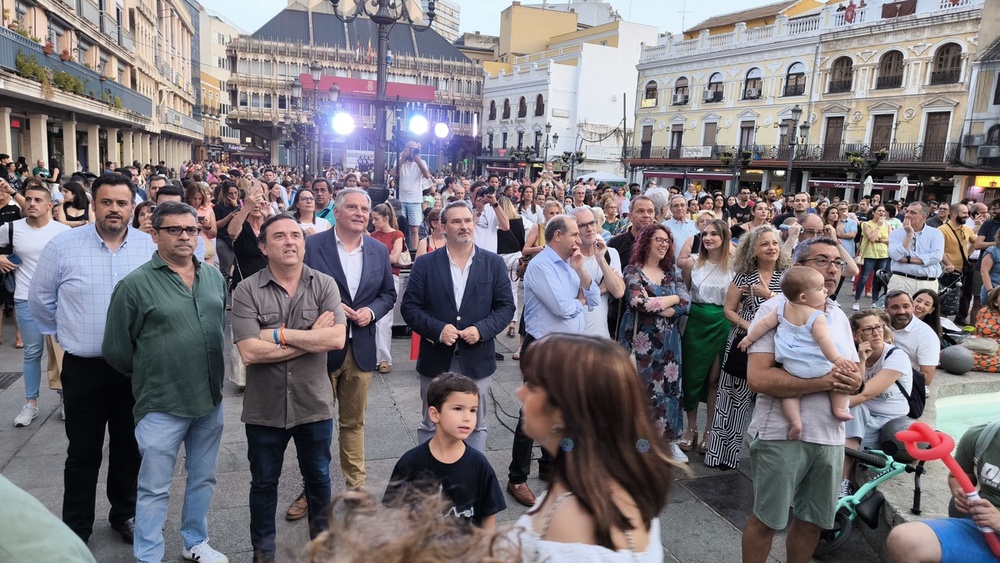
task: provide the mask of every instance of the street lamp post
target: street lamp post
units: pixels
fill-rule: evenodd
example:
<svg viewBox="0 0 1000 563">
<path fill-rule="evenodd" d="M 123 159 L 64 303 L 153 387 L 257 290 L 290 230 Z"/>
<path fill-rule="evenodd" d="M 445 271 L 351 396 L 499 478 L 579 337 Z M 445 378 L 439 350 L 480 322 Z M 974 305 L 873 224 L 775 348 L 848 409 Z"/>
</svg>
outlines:
<svg viewBox="0 0 1000 563">
<path fill-rule="evenodd" d="M 575 180 L 575 166 L 586 161 L 582 151 L 563 151 L 561 158 L 563 162 L 569 164 L 571 168 L 569 182 L 571 186 Z"/>
<path fill-rule="evenodd" d="M 788 143 L 790 149 L 786 173 L 786 189 L 787 193 L 795 194 L 792 180 L 793 162 L 796 156 L 798 141 L 798 123 L 802 115 L 802 110 L 799 105 L 795 105 L 791 111 L 791 122 L 783 122 L 780 126 L 781 135 L 787 135 Z M 808 124 L 803 124 L 804 132 L 808 130 Z"/>
<path fill-rule="evenodd" d="M 364 14 L 377 26 L 378 32 L 377 52 L 376 110 L 376 140 L 374 150 L 373 188 L 385 190 L 386 153 L 387 129 L 386 101 L 387 69 L 389 52 L 388 43 L 390 28 L 400 22 L 420 32 L 429 29 L 435 17 L 435 0 L 429 0 L 424 24 L 413 23 L 419 18 L 409 12 L 409 2 L 402 2 L 398 0 L 367 0 L 355 1 L 352 14 L 342 14 L 339 9 L 340 0 L 330 0 L 336 17 L 345 23 L 349 23 Z"/>
<path fill-rule="evenodd" d="M 545 125 L 545 151 L 544 158 L 547 163 L 548 159 L 549 148 L 555 148 L 557 144 L 559 136 L 557 132 L 551 136 L 551 144 L 550 141 L 550 134 L 552 127 L 551 123 L 547 122 Z"/>
<path fill-rule="evenodd" d="M 312 145 L 311 171 L 313 175 L 318 175 L 320 144 L 319 109 L 319 82 L 322 77 L 323 68 L 318 62 L 313 60 L 309 67 L 313 84 L 311 105 L 313 126 L 311 146 Z"/>
</svg>

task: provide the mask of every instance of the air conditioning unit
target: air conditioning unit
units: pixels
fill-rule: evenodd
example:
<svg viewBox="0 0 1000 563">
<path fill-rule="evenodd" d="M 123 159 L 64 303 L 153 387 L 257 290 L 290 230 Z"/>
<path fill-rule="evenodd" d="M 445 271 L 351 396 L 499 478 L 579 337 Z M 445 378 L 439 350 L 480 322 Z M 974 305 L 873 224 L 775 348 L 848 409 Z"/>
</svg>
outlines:
<svg viewBox="0 0 1000 563">
<path fill-rule="evenodd" d="M 681 93 L 674 93 L 672 100 L 673 105 L 684 105 L 688 103 L 688 95 Z"/>
<path fill-rule="evenodd" d="M 706 102 L 711 102 L 715 100 L 715 94 L 716 93 L 711 90 L 707 89 L 703 92 L 703 101 Z"/>
<path fill-rule="evenodd" d="M 747 88 L 745 94 L 745 99 L 755 99 L 760 97 L 760 89 L 756 88 Z"/>
<path fill-rule="evenodd" d="M 963 138 L 963 146 L 972 147 L 976 147 L 982 145 L 985 141 L 985 135 L 980 134 L 978 135 L 965 135 Z"/>
<path fill-rule="evenodd" d="M 994 145 L 985 145 L 978 147 L 978 152 L 977 154 L 978 158 L 1000 158 L 1000 146 Z"/>
</svg>

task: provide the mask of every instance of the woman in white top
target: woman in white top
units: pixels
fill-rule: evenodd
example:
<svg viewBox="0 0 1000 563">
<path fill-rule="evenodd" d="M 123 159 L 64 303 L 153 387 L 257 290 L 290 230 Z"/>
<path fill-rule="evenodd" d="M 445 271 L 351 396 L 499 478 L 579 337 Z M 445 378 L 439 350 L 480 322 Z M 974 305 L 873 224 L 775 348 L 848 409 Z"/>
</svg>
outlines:
<svg viewBox="0 0 1000 563">
<path fill-rule="evenodd" d="M 331 225 L 328 220 L 317 216 L 315 212 L 316 200 L 311 188 L 303 186 L 296 194 L 292 206 L 293 210 L 293 216 L 303 230 L 306 236 L 316 234 L 330 229 Z"/>
<path fill-rule="evenodd" d="M 523 430 L 555 458 L 550 487 L 518 521 L 508 534 L 520 541 L 524 562 L 659 562 L 664 559 L 658 517 L 666 505 L 672 469 L 663 441 L 653 437 L 660 435 L 652 423 L 646 396 L 633 363 L 623 348 L 610 339 L 596 339 L 583 335 L 554 333 L 527 347 L 521 365 L 525 381 L 516 393 L 523 404 Z"/>
<path fill-rule="evenodd" d="M 682 266 L 682 276 L 690 292 L 691 302 L 687 324 L 682 339 L 681 367 L 682 371 L 683 407 L 687 416 L 687 429 L 678 444 L 683 451 L 691 451 L 697 448 L 704 455 L 712 433 L 707 428 L 698 448 L 697 415 L 699 402 L 705 401 L 708 413 L 714 413 L 722 358 L 725 352 L 727 340 L 732 325 L 725 315 L 724 307 L 728 288 L 733 276 L 731 257 L 730 227 L 726 220 L 714 219 L 700 228 L 697 258 L 685 261 Z"/>
</svg>

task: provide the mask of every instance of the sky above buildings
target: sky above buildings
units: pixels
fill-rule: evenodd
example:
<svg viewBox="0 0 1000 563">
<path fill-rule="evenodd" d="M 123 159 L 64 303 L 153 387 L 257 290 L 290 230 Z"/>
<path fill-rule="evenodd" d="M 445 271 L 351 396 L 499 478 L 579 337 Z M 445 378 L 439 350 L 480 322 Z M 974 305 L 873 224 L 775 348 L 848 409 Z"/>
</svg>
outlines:
<svg viewBox="0 0 1000 563">
<path fill-rule="evenodd" d="M 702 0 L 607 0 L 626 20 L 658 27 L 660 32 L 669 31 L 675 33 L 713 16 L 748 9 L 773 3 L 779 0 L 716 0 L 709 2 Z M 253 32 L 288 5 L 285 0 L 200 0 L 205 7 L 221 14 L 247 32 Z M 461 32 L 479 31 L 485 34 L 498 35 L 500 23 L 500 12 L 511 4 L 511 0 L 458 0 L 461 10 Z M 523 4 L 541 3 L 541 0 L 522 0 Z"/>
</svg>

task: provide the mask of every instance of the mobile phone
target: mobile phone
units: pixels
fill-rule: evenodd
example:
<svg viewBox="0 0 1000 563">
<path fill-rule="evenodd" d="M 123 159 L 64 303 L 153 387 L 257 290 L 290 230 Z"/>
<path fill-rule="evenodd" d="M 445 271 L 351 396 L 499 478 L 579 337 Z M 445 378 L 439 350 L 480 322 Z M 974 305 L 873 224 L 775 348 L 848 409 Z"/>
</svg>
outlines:
<svg viewBox="0 0 1000 563">
<path fill-rule="evenodd" d="M 23 262 L 21 258 L 15 254 L 12 254 L 7 257 L 8 259 L 12 264 L 19 265 Z"/>
</svg>

